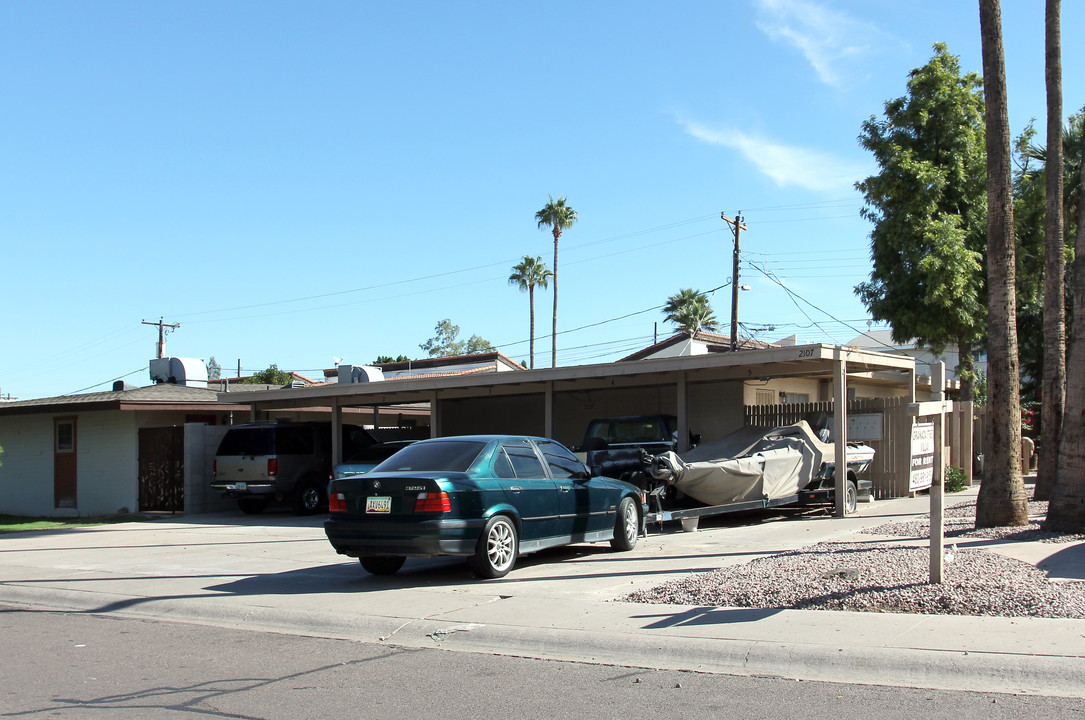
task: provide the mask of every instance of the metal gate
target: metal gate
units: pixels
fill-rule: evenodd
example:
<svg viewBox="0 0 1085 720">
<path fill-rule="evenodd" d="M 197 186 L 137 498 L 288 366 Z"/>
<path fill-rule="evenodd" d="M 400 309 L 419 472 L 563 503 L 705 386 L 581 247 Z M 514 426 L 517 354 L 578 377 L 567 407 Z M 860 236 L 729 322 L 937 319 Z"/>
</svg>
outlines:
<svg viewBox="0 0 1085 720">
<path fill-rule="evenodd" d="M 138 432 L 139 452 L 139 512 L 157 511 L 182 512 L 184 508 L 184 426 L 178 427 L 140 428 Z"/>
</svg>

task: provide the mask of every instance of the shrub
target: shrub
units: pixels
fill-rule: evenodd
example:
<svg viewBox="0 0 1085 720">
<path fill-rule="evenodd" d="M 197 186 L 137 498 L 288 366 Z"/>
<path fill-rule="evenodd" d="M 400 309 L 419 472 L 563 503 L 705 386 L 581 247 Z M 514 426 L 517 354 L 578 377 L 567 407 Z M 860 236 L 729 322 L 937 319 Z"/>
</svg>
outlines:
<svg viewBox="0 0 1085 720">
<path fill-rule="evenodd" d="M 944 484 L 944 492 L 949 493 L 962 491 L 966 486 L 966 476 L 963 470 L 955 466 L 951 466 L 947 465 L 945 469 Z"/>
</svg>

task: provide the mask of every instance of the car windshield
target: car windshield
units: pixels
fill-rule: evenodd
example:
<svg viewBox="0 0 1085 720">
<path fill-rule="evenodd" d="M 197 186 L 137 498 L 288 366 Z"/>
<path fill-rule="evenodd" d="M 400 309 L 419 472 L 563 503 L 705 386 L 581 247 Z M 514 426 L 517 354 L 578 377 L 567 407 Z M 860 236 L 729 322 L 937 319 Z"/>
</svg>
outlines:
<svg viewBox="0 0 1085 720">
<path fill-rule="evenodd" d="M 466 472 L 471 466 L 488 443 L 477 441 L 450 440 L 448 441 L 433 441 L 417 443 L 406 447 L 374 468 L 373 472 Z"/>
</svg>

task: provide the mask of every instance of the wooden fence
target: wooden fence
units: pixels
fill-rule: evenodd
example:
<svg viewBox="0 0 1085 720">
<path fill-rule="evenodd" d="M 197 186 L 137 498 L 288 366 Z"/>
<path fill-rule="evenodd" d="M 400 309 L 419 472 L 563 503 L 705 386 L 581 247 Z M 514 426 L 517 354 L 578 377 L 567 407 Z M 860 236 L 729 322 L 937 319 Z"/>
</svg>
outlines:
<svg viewBox="0 0 1085 720">
<path fill-rule="evenodd" d="M 865 476 L 873 482 L 874 499 L 908 496 L 909 492 L 909 479 L 911 448 L 911 429 L 914 419 L 908 412 L 908 398 L 868 398 L 849 401 L 847 410 L 849 421 L 848 440 L 861 440 L 875 449 L 875 457 Z M 816 429 L 826 427 L 831 431 L 833 426 L 834 402 L 827 402 L 744 406 L 745 425 L 768 428 L 786 425 L 805 420 Z M 960 408 L 947 415 L 945 441 L 947 445 L 943 457 L 950 458 L 950 464 L 964 467 L 959 457 L 961 447 L 967 447 L 961 440 Z M 965 472 L 971 476 L 969 466 Z M 963 411 L 970 412 L 970 405 Z"/>
</svg>

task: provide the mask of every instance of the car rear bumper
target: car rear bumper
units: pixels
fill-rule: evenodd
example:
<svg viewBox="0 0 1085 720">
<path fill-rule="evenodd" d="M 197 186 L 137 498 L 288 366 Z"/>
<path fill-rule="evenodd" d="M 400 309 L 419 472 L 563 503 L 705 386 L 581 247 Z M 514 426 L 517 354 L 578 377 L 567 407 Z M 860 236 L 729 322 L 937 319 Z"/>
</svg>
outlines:
<svg viewBox="0 0 1085 720">
<path fill-rule="evenodd" d="M 342 518 L 333 516 L 323 524 L 330 544 L 339 553 L 350 557 L 381 556 L 433 557 L 447 555 L 469 556 L 474 554 L 478 539 L 485 524 L 486 519 L 468 520 L 437 519 L 405 523 L 392 520 L 372 519 L 358 520 L 347 517 Z"/>
</svg>

